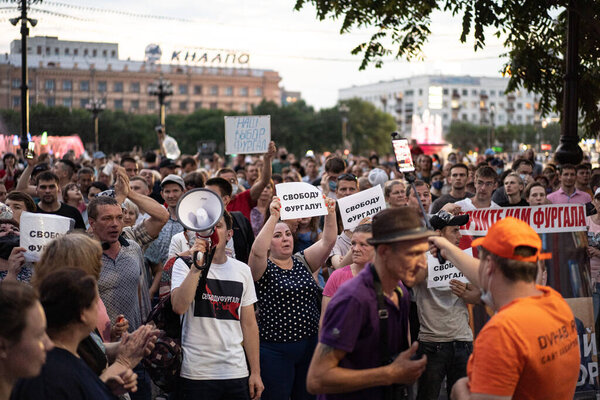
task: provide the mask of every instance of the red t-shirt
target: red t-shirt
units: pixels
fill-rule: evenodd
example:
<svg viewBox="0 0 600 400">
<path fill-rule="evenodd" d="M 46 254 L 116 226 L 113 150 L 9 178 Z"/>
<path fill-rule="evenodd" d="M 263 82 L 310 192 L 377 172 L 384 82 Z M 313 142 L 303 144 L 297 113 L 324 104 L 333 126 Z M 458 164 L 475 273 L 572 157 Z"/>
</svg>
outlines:
<svg viewBox="0 0 600 400">
<path fill-rule="evenodd" d="M 252 200 L 249 189 L 248 189 L 234 196 L 230 201 L 226 208 L 229 211 L 237 211 L 242 212 L 250 221 L 250 213 L 252 208 L 256 206 L 256 202 Z"/>
</svg>

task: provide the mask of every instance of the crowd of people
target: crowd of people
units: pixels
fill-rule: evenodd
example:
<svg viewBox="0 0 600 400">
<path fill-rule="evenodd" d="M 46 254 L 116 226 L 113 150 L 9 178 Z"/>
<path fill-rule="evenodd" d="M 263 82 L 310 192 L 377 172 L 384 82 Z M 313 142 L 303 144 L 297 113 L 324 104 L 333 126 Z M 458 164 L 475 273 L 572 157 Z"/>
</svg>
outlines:
<svg viewBox="0 0 600 400">
<path fill-rule="evenodd" d="M 600 233 L 600 169 L 585 161 L 579 165 L 540 163 L 531 149 L 510 157 L 489 152 L 472 159 L 460 153 L 429 156 L 413 145 L 416 178 L 411 185 L 396 168 L 393 156 L 372 154 L 368 157 L 310 152 L 299 158 L 271 142 L 265 155 L 235 155 L 228 163 L 223 156 L 183 155 L 163 129 L 158 130 L 159 151 L 107 155 L 99 150 L 90 157 L 35 155 L 30 160 L 11 153 L 4 154 L 0 178 L 0 375 L 0 400 L 152 398 L 191 399 L 410 399 L 438 399 L 440 392 L 461 400 L 474 392 L 494 398 L 569 398 L 574 392 L 580 352 L 566 351 L 560 364 L 530 365 L 526 349 L 533 333 L 517 331 L 524 338 L 514 350 L 504 332 L 520 322 L 532 329 L 570 329 L 572 317 L 557 293 L 544 286 L 538 266 L 542 247 L 536 234 L 512 219 L 478 243 L 480 261 L 462 254 L 460 229 L 469 219 L 463 213 L 474 209 L 572 203 L 586 204 L 590 232 Z M 183 357 L 177 388 L 172 394 L 157 391 L 142 359 L 151 352 L 162 333 L 146 320 L 154 305 L 169 295 L 173 311 L 182 316 L 181 346 Z M 216 224 L 210 268 L 206 270 L 207 242 L 180 222 L 176 207 L 184 194 L 199 187 L 213 191 L 222 201 L 226 211 Z M 24 211 L 72 218 L 76 229 L 47 243 L 39 263 L 26 262 L 19 240 L 20 217 Z M 281 221 L 276 184 L 301 181 L 318 187 L 326 201 L 327 215 Z M 378 185 L 383 189 L 387 209 L 350 230 L 344 229 L 336 201 Z M 451 280 L 449 287 L 431 288 L 427 285 L 427 257 L 440 254 L 461 269 L 470 282 Z M 469 304 L 485 303 L 497 313 L 522 298 L 545 298 L 546 305 L 519 303 L 518 311 L 500 312 L 504 319 L 492 318 L 475 344 Z M 543 389 L 548 396 L 536 396 L 538 375 L 554 376 L 554 365 L 568 371 Z M 600 288 L 600 249 L 589 247 L 594 288 Z M 526 243 L 510 239 L 510 232 L 523 232 Z M 498 369 L 487 346 L 502 355 Z M 544 307 L 555 307 L 556 316 L 545 316 Z M 540 320 L 522 320 L 535 311 Z"/>
</svg>

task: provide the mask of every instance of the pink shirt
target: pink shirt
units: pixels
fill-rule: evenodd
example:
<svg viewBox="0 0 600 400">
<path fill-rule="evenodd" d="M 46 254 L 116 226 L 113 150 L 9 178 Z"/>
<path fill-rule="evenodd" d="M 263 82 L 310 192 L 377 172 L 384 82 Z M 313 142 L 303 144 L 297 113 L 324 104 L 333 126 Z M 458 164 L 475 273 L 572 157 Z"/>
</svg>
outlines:
<svg viewBox="0 0 600 400">
<path fill-rule="evenodd" d="M 347 281 L 353 278 L 352 271 L 350 265 L 348 265 L 334 271 L 327 281 L 323 291 L 323 295 L 328 297 L 332 297 L 341 285 Z"/>
<path fill-rule="evenodd" d="M 594 282 L 600 282 L 600 257 L 590 257 L 591 277 Z M 586 223 L 589 228 L 589 232 L 592 232 L 596 234 L 600 233 L 600 225 L 594 223 L 591 216 L 586 216 Z"/>
<path fill-rule="evenodd" d="M 103 342 L 111 342 L 111 322 L 109 317 L 105 306 L 101 299 L 99 299 L 98 306 L 98 311 L 97 328 L 100 333 Z"/>
<path fill-rule="evenodd" d="M 591 202 L 592 200 L 591 196 L 588 193 L 575 189 L 575 192 L 571 196 L 567 195 L 561 187 L 556 191 L 552 193 L 547 196 L 548 200 L 555 204 L 567 204 L 571 203 L 580 204 L 585 204 Z"/>
</svg>

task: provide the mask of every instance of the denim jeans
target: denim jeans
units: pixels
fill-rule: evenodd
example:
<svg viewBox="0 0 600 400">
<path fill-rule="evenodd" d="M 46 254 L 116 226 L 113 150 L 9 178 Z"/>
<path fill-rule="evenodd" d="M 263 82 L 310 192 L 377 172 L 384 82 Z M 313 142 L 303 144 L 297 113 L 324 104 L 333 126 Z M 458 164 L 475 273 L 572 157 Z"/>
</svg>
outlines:
<svg viewBox="0 0 600 400">
<path fill-rule="evenodd" d="M 184 378 L 180 378 L 178 390 L 178 400 L 250 400 L 248 381 L 248 377 L 245 378 L 218 380 L 192 380 Z"/>
<path fill-rule="evenodd" d="M 437 400 L 439 396 L 441 385 L 445 376 L 447 380 L 447 390 L 449 399 L 452 387 L 456 381 L 466 375 L 466 368 L 468 359 L 473 350 L 473 346 L 472 342 L 463 342 L 459 341 L 449 342 L 423 342 L 419 341 L 418 353 L 427 355 L 427 364 L 424 372 L 419 379 L 418 386 L 417 400 Z"/>
</svg>

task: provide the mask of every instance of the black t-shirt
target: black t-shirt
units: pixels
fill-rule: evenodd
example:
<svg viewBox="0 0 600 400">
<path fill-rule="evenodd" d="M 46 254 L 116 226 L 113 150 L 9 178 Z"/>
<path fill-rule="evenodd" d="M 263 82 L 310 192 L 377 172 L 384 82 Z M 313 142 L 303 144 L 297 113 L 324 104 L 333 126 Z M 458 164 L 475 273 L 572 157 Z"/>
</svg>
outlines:
<svg viewBox="0 0 600 400">
<path fill-rule="evenodd" d="M 114 400 L 118 399 L 111 393 L 109 389 L 89 367 L 79 358 L 61 348 L 56 347 L 47 353 L 47 358 L 40 375 L 34 378 L 18 380 L 13 390 L 9 400 Z"/>
<path fill-rule="evenodd" d="M 86 227 L 80 212 L 75 208 L 61 202 L 61 206 L 57 211 L 51 212 L 47 212 L 41 209 L 38 203 L 37 213 L 52 214 L 66 217 L 71 218 L 75 220 L 75 224 L 74 229 L 81 229 L 85 231 Z"/>
<path fill-rule="evenodd" d="M 529 204 L 526 200 L 522 199 L 517 203 L 513 204 L 510 204 L 508 200 L 497 204 L 501 207 L 516 207 L 529 206 Z"/>
</svg>

